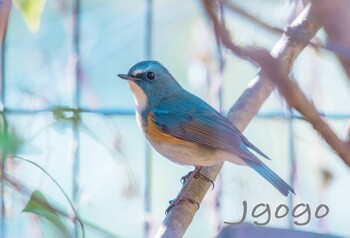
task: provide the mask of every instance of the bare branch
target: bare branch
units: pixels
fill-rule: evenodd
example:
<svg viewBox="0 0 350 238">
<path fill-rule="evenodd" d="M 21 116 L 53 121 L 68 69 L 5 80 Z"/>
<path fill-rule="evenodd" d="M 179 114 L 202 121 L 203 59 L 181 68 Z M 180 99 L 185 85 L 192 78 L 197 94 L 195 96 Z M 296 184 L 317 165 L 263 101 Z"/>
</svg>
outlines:
<svg viewBox="0 0 350 238">
<path fill-rule="evenodd" d="M 301 113 L 304 117 L 324 139 L 348 166 L 350 168 L 350 147 L 335 134 L 330 127 L 319 115 L 315 107 L 307 98 L 295 82 L 288 78 L 289 69 L 283 68 L 279 59 L 274 57 L 268 52 L 265 49 L 249 47 L 241 48 L 234 44 L 230 39 L 227 31 L 221 27 L 214 11 L 213 2 L 208 0 L 204 0 L 204 1 L 208 14 L 212 20 L 216 34 L 219 34 L 223 44 L 235 54 L 241 57 L 246 57 L 258 64 L 261 68 L 261 72 L 267 76 L 272 81 L 277 84 L 279 90 L 290 106 L 294 108 Z"/>
<path fill-rule="evenodd" d="M 323 118 L 321 118 L 317 111 L 315 107 L 307 98 L 303 93 L 297 84 L 293 81 L 287 78 L 282 80 L 277 78 L 271 78 L 278 86 L 279 91 L 284 97 L 290 106 L 294 108 L 301 113 L 304 117 L 323 138 L 332 148 L 339 156 L 348 167 L 350 167 L 350 148 L 349 144 L 342 140 L 334 133 L 330 127 Z"/>
<path fill-rule="evenodd" d="M 347 74 L 350 80 L 350 32 L 348 29 L 350 22 L 350 16 L 349 12 L 350 6 L 350 0 L 334 0 L 330 1 L 326 0 L 313 0 L 310 2 L 314 3 L 316 15 L 320 22 L 324 27 L 329 37 L 329 41 L 327 45 L 328 48 L 333 51 L 337 54 Z"/>
<path fill-rule="evenodd" d="M 350 122 L 349 120 L 348 125 L 346 130 L 345 139 L 345 140 L 350 147 Z"/>
<path fill-rule="evenodd" d="M 254 78 L 237 102 L 233 105 L 228 114 L 229 120 L 239 129 L 243 131 L 251 120 L 256 114 L 264 102 L 275 88 L 274 84 L 267 80 L 264 75 L 260 73 L 258 77 Z M 156 237 L 172 237 L 170 238 L 182 237 L 190 224 L 197 210 L 197 205 L 184 201 L 175 206 L 170 210 L 158 231 Z M 272 51 L 272 55 L 281 62 L 281 66 L 285 69 L 289 69 L 297 56 L 308 43 L 308 41 L 300 41 L 284 34 Z M 306 8 L 291 25 L 290 28 L 304 35 L 306 39 L 310 40 L 319 30 L 320 26 L 316 21 L 311 8 Z M 195 179 L 191 176 L 184 185 L 178 196 L 191 199 L 201 203 L 211 184 L 207 181 L 201 178 Z M 210 178 L 214 181 L 223 165 L 221 164 L 215 166 L 202 169 L 201 173 Z"/>
<path fill-rule="evenodd" d="M 308 41 L 308 39 L 298 32 L 294 31 L 290 27 L 285 30 L 280 28 L 272 26 L 253 15 L 247 12 L 243 9 L 239 7 L 239 6 L 228 0 L 219 0 L 224 4 L 227 9 L 235 13 L 240 15 L 248 20 L 265 29 L 273 33 L 280 34 L 284 33 L 289 36 L 299 40 L 300 41 Z M 332 40 L 327 43 L 327 45 L 323 45 L 319 40 L 315 38 L 309 42 L 309 46 L 313 47 L 316 49 L 323 49 L 334 53 L 345 62 L 350 62 L 350 49 L 349 44 L 338 44 L 340 43 Z M 347 23 L 340 28 L 345 29 L 349 22 L 349 15 L 344 14 L 342 21 L 336 21 L 336 23 Z M 346 32 L 343 37 L 342 41 L 350 39 L 347 37 L 348 33 Z M 335 18 L 330 15 L 327 11 L 329 19 L 334 20 Z M 329 30 L 335 30 L 332 25 Z M 327 0 L 327 4 L 333 4 L 333 2 L 331 3 Z M 332 12 L 334 17 L 336 11 Z M 345 2 L 349 5 L 349 1 Z M 308 0 L 304 2 L 309 2 Z M 346 9 L 346 5 L 344 9 L 342 10 Z"/>
<path fill-rule="evenodd" d="M 11 0 L 3 0 L 0 4 L 0 110 L 2 111 L 4 107 L 4 87 L 5 67 L 5 42 L 8 22 L 11 10 L 12 2 Z"/>
<path fill-rule="evenodd" d="M 234 3 L 230 1 L 226 0 L 221 0 L 221 1 L 226 8 L 240 15 L 259 26 L 263 28 L 272 32 L 280 34 L 284 34 L 286 32 L 282 29 L 277 27 L 274 27 L 259 19 L 253 15 L 249 13 Z"/>
<path fill-rule="evenodd" d="M 333 51 L 332 50 L 328 48 L 318 41 L 314 40 L 310 41 L 307 36 L 303 35 L 303 32 L 293 30 L 292 26 L 291 26 L 284 30 L 284 29 L 273 26 L 265 22 L 253 15 L 247 12 L 243 9 L 229 0 L 220 0 L 224 5 L 227 9 L 240 15 L 257 25 L 273 33 L 281 35 L 284 34 L 298 40 L 308 42 L 310 46 L 315 48 L 316 49 L 324 49 L 329 51 Z"/>
<path fill-rule="evenodd" d="M 263 103 L 275 88 L 275 85 L 272 83 L 260 72 L 258 76 L 252 80 L 250 84 L 237 101 L 231 108 L 228 114 L 228 116 L 232 123 L 235 124 L 238 129 L 244 130 L 250 121 L 257 113 Z M 284 70 L 289 71 L 296 58 L 307 44 L 307 40 L 301 42 L 298 38 L 294 38 L 289 35 L 284 34 L 280 40 L 276 44 L 271 53 L 274 58 L 280 61 L 281 66 Z M 294 20 L 288 28 L 291 31 L 297 32 L 304 39 L 311 40 L 320 28 L 319 24 L 315 20 L 313 13 L 309 6 Z"/>
<path fill-rule="evenodd" d="M 4 1 L 0 2 L 0 41 L 2 44 L 3 45 L 6 34 L 8 20 L 9 18 L 11 7 L 11 0 L 2 0 Z"/>
</svg>

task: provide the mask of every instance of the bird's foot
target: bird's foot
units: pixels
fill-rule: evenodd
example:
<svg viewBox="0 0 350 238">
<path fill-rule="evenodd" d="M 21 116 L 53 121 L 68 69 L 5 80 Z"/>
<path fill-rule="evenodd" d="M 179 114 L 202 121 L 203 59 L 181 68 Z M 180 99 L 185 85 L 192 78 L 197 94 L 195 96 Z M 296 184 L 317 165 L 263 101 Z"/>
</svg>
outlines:
<svg viewBox="0 0 350 238">
<path fill-rule="evenodd" d="M 189 179 L 191 175 L 196 169 L 193 171 L 188 172 L 186 175 L 185 175 L 181 177 L 180 182 L 183 184 L 185 184 L 188 179 Z"/>
<path fill-rule="evenodd" d="M 194 171 L 190 171 L 189 173 L 182 177 L 180 181 L 181 181 L 182 184 L 185 184 L 186 182 L 190 177 L 192 173 L 195 173 L 193 177 L 196 178 L 201 178 L 207 181 L 208 182 L 210 182 L 212 186 L 212 190 L 214 189 L 215 185 L 213 181 L 212 180 L 201 173 L 200 174 L 200 170 L 204 167 L 195 167 L 195 170 Z"/>
<path fill-rule="evenodd" d="M 183 198 L 179 197 L 175 199 L 169 201 L 169 205 L 166 210 L 165 213 L 166 215 L 173 207 L 181 202 L 186 201 L 197 206 L 197 210 L 199 210 L 200 206 L 200 204 L 192 199 L 188 198 Z"/>
<path fill-rule="evenodd" d="M 212 191 L 214 188 L 214 183 L 212 180 L 201 173 L 200 174 L 200 170 L 204 167 L 194 167 L 196 168 L 192 171 L 191 171 L 182 177 L 180 181 L 181 181 L 182 184 L 185 184 L 191 177 L 193 173 L 194 173 L 193 177 L 196 179 L 201 178 L 208 182 L 210 182 L 212 186 Z M 176 205 L 183 201 L 186 201 L 197 206 L 197 210 L 198 209 L 200 208 L 200 204 L 194 200 L 189 198 L 177 197 L 179 198 L 174 199 L 169 201 L 169 205 L 165 212 L 166 215 L 175 205 Z"/>
<path fill-rule="evenodd" d="M 214 182 L 212 180 L 201 173 L 200 174 L 200 170 L 204 167 L 199 167 L 195 169 L 195 173 L 194 178 L 201 178 L 207 181 L 208 182 L 210 182 L 212 186 L 212 189 L 210 190 L 213 190 L 215 186 Z"/>
</svg>

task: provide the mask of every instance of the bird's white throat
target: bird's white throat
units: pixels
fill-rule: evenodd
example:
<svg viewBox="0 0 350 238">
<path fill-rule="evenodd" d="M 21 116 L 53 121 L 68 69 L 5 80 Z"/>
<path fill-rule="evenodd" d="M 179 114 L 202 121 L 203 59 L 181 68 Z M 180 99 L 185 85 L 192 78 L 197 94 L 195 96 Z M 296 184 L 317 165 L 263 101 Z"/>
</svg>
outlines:
<svg viewBox="0 0 350 238">
<path fill-rule="evenodd" d="M 137 110 L 141 111 L 145 109 L 147 105 L 147 97 L 143 90 L 135 83 L 131 81 L 128 81 L 129 85 L 133 93 L 134 98 Z"/>
</svg>

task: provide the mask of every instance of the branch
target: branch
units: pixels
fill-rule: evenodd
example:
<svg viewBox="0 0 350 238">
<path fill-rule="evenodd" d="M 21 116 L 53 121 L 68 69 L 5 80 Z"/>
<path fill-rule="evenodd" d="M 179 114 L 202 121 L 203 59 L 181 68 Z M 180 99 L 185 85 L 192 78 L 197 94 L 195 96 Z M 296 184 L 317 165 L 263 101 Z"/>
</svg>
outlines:
<svg viewBox="0 0 350 238">
<path fill-rule="evenodd" d="M 339 156 L 350 169 L 350 147 L 348 143 L 340 139 L 333 131 L 324 119 L 320 117 L 315 107 L 307 98 L 296 83 L 288 78 L 282 79 L 275 78 L 271 78 L 277 85 L 280 93 L 282 94 L 290 106 L 294 108 L 303 115 L 303 116 L 323 138 Z"/>
<path fill-rule="evenodd" d="M 4 86 L 5 66 L 5 42 L 7 30 L 8 22 L 10 14 L 12 2 L 11 0 L 2 0 L 4 1 L 0 1 L 0 109 L 2 112 L 4 105 Z"/>
<path fill-rule="evenodd" d="M 234 3 L 230 1 L 226 0 L 221 0 L 221 1 L 226 8 L 240 15 L 248 20 L 252 22 L 256 25 L 261 27 L 274 33 L 281 34 L 281 35 L 285 33 L 285 32 L 283 29 L 276 27 L 270 25 L 263 21 L 259 19 L 255 16 L 249 13 Z"/>
<path fill-rule="evenodd" d="M 253 79 L 248 87 L 243 93 L 236 103 L 232 106 L 227 116 L 232 123 L 239 129 L 243 131 L 258 111 L 263 103 L 275 88 L 274 84 L 267 80 L 265 75 L 261 73 Z M 173 207 L 166 216 L 155 237 L 169 237 L 173 238 L 182 237 L 191 223 L 194 216 L 197 210 L 197 205 L 184 201 Z M 289 69 L 292 65 L 295 59 L 309 42 L 301 41 L 284 34 L 275 46 L 271 53 L 273 57 L 281 62 L 281 66 L 285 69 Z M 303 35 L 306 39 L 310 40 L 316 34 L 320 27 L 315 18 L 311 8 L 306 8 L 290 26 L 289 28 Z M 189 198 L 200 203 L 211 185 L 208 181 L 200 178 L 196 179 L 191 176 L 184 185 L 178 196 Z M 218 174 L 223 164 L 204 168 L 200 171 L 206 176 L 214 181 Z"/>
<path fill-rule="evenodd" d="M 290 107 L 294 108 L 304 116 L 304 117 L 332 148 L 340 157 L 347 166 L 350 167 L 350 148 L 347 143 L 338 138 L 338 136 L 334 133 L 330 127 L 319 115 L 315 107 L 307 98 L 296 83 L 289 78 L 288 75 L 289 70 L 283 67 L 280 60 L 275 58 L 266 50 L 262 48 L 252 47 L 246 47 L 242 48 L 236 45 L 230 39 L 228 31 L 221 26 L 213 9 L 214 9 L 213 2 L 209 0 L 203 0 L 208 14 L 213 22 L 215 33 L 219 35 L 224 45 L 233 53 L 241 57 L 245 57 L 260 65 L 262 74 L 263 74 L 277 85 L 280 93 L 284 96 Z"/>
<path fill-rule="evenodd" d="M 350 6 L 350 2 L 346 0 L 344 1 L 337 1 L 334 8 L 334 2 L 324 1 L 326 3 L 318 2 L 314 9 L 318 8 L 315 15 L 316 17 L 322 13 L 324 15 L 317 18 L 319 19 L 323 17 L 327 24 L 329 29 L 326 28 L 327 33 L 332 36 L 331 40 L 325 46 L 318 40 L 316 38 L 309 42 L 309 46 L 310 46 L 316 49 L 323 49 L 335 53 L 341 60 L 341 61 L 349 76 L 350 68 L 350 43 L 349 32 L 344 30 L 350 22 L 350 16 L 346 11 Z M 288 28 L 286 31 L 280 28 L 272 26 L 253 15 L 247 12 L 232 2 L 228 0 L 220 0 L 224 5 L 227 9 L 243 17 L 257 25 L 273 33 L 280 34 L 284 33 L 288 35 L 301 41 L 308 41 L 308 39 L 296 32 Z M 338 17 L 338 12 L 340 12 L 340 18 L 332 17 L 337 15 Z M 322 19 L 317 21 L 322 25 Z"/>
<path fill-rule="evenodd" d="M 330 1 L 326 0 L 312 0 L 315 6 L 316 15 L 319 21 L 325 29 L 329 37 L 329 40 L 327 44 L 327 47 L 336 53 L 342 64 L 347 74 L 350 80 L 350 32 L 348 29 L 350 22 L 350 16 L 349 12 L 350 6 L 350 0 L 334 0 Z"/>
<path fill-rule="evenodd" d="M 2 0 L 4 1 L 0 2 L 0 41 L 2 46 L 3 46 L 6 34 L 8 22 L 9 17 L 11 8 L 11 0 Z"/>
</svg>

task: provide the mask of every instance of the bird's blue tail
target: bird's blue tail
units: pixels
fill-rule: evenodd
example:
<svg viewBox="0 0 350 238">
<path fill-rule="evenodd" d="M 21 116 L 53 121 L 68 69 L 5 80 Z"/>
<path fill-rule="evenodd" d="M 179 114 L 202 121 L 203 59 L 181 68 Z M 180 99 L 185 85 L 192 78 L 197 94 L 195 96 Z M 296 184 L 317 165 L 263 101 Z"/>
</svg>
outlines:
<svg viewBox="0 0 350 238">
<path fill-rule="evenodd" d="M 249 167 L 251 167 L 268 181 L 281 193 L 285 196 L 288 196 L 289 192 L 291 192 L 295 194 L 294 189 L 281 178 L 266 165 L 263 162 L 259 163 L 256 162 L 248 159 L 243 159 Z"/>
</svg>

